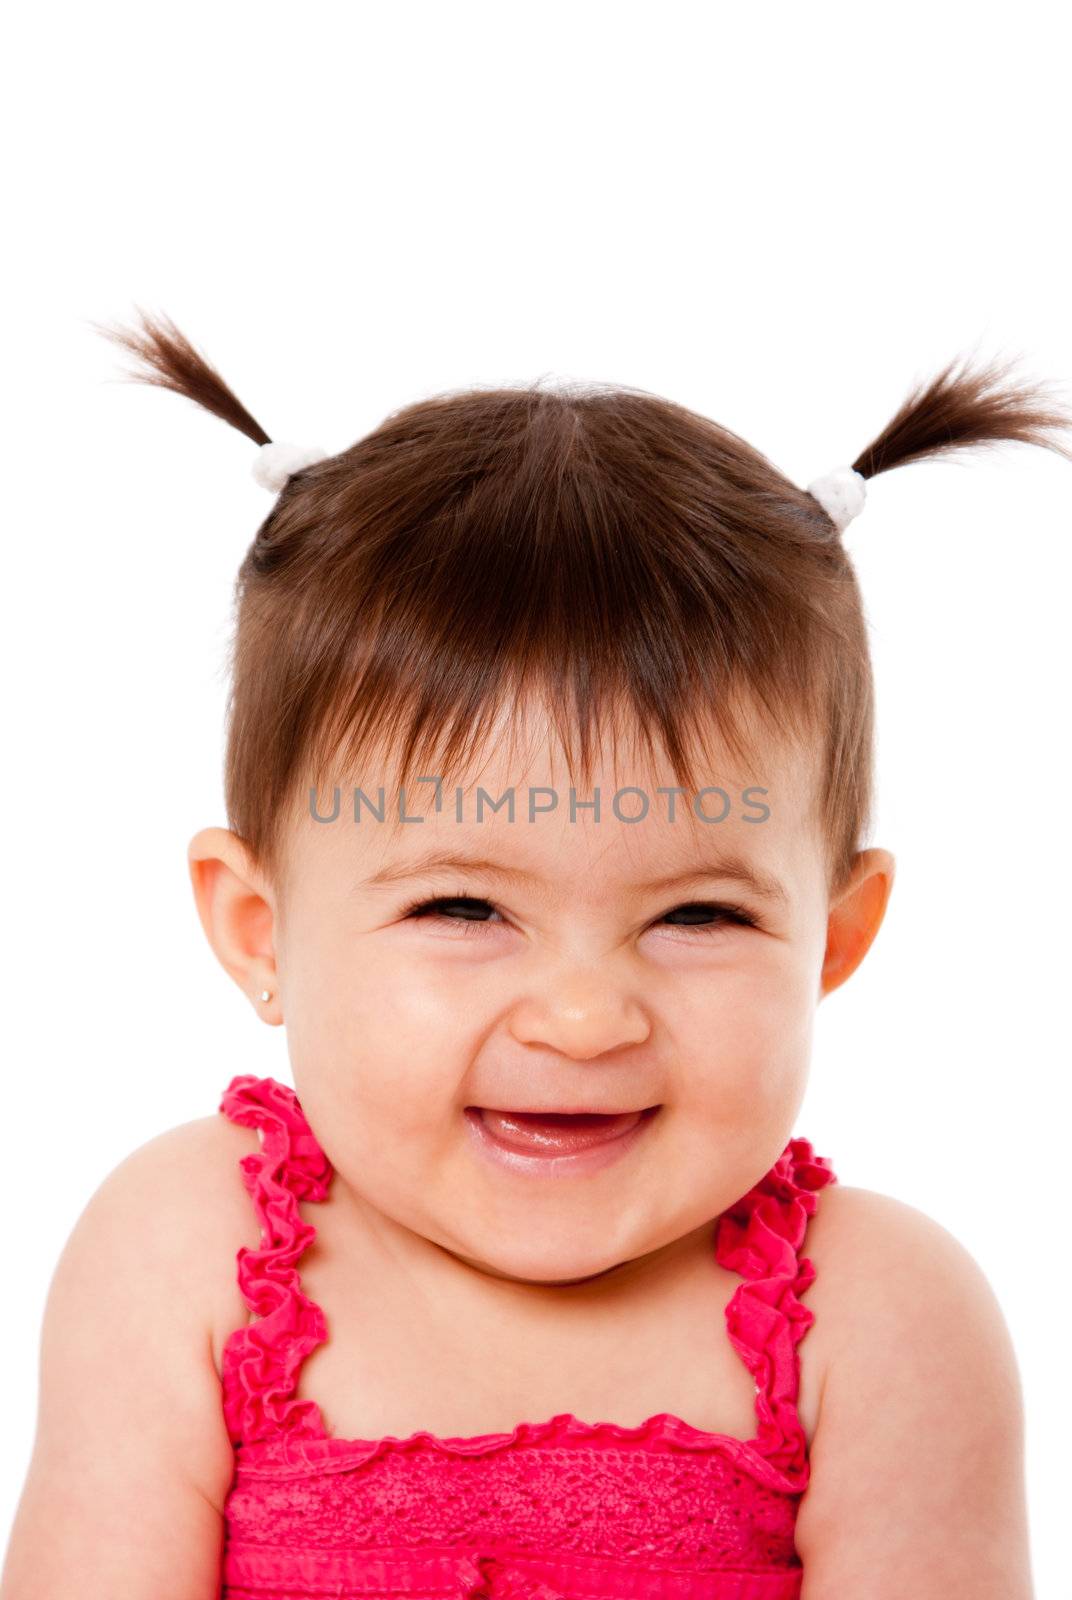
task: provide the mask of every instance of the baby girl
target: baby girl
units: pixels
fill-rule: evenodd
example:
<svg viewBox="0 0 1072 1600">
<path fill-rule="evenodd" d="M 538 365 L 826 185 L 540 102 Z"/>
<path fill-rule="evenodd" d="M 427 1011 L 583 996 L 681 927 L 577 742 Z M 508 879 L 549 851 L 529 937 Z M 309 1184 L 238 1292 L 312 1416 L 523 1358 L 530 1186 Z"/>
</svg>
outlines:
<svg viewBox="0 0 1072 1600">
<path fill-rule="evenodd" d="M 862 598 L 841 536 L 876 475 L 935 453 L 1010 439 L 1058 449 L 1070 419 L 1037 387 L 954 363 L 912 395 L 856 461 L 801 489 L 727 428 L 648 392 L 598 385 L 465 390 L 407 406 L 338 455 L 274 442 L 172 322 L 147 317 L 109 334 L 140 359 L 139 379 L 182 393 L 250 437 L 272 505 L 238 572 L 225 779 L 228 828 L 205 827 L 188 847 L 195 902 L 211 949 L 266 1027 L 284 1026 L 294 1084 L 233 1072 L 208 1114 L 153 1138 L 108 1175 L 78 1220 L 54 1274 L 43 1326 L 38 1434 L 0 1585 L 1 1600 L 313 1600 L 313 1596 L 692 1600 L 1030 1600 L 1020 1379 L 1002 1311 L 972 1256 L 937 1222 L 889 1196 L 837 1183 L 832 1162 L 793 1131 L 808 1081 L 815 1008 L 855 972 L 878 934 L 895 874 L 891 852 L 866 844 L 872 801 L 873 687 Z"/>
</svg>

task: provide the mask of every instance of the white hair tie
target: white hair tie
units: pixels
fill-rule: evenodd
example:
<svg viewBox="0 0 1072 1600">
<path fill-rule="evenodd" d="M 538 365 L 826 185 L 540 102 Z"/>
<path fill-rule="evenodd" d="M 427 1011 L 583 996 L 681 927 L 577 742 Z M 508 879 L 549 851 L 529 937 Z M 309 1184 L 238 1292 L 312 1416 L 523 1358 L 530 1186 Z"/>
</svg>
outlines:
<svg viewBox="0 0 1072 1600">
<path fill-rule="evenodd" d="M 807 490 L 822 506 L 841 533 L 863 508 L 866 494 L 866 479 L 851 467 L 846 465 L 836 468 L 807 485 Z"/>
<path fill-rule="evenodd" d="M 304 446 L 293 443 L 270 441 L 260 447 L 252 468 L 252 475 L 260 485 L 274 493 L 278 493 L 293 473 L 327 458 L 330 453 L 316 446 Z"/>
</svg>

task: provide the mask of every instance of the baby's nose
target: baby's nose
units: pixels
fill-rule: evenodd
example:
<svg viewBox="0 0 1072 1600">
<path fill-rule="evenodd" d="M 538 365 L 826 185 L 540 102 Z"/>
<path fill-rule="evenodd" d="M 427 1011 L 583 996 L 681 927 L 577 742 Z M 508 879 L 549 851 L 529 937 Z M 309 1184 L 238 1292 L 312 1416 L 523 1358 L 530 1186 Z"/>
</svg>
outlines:
<svg viewBox="0 0 1072 1600">
<path fill-rule="evenodd" d="M 551 976 L 539 990 L 526 993 L 514 1006 L 510 1019 L 511 1034 L 521 1043 L 544 1048 L 577 1060 L 587 1060 L 645 1042 L 652 1029 L 644 1008 L 633 995 L 598 972 L 586 968 L 566 975 Z"/>
</svg>

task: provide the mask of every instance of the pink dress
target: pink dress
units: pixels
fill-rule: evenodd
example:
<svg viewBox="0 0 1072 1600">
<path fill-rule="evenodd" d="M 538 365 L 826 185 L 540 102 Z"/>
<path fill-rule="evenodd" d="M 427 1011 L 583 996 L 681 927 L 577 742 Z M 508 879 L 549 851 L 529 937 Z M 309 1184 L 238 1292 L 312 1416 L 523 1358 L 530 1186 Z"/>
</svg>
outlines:
<svg viewBox="0 0 1072 1600">
<path fill-rule="evenodd" d="M 225 1090 L 219 1109 L 236 1123 L 262 1130 L 261 1149 L 242 1158 L 240 1168 L 261 1224 L 263 1248 L 237 1250 L 238 1282 L 256 1319 L 231 1333 L 222 1355 L 223 1408 L 236 1459 L 226 1504 L 221 1600 L 311 1600 L 315 1597 L 407 1597 L 418 1600 L 799 1600 L 803 1569 L 794 1544 L 795 1515 L 809 1476 L 806 1443 L 796 1410 L 800 1342 L 814 1316 L 798 1297 L 815 1279 L 814 1265 L 798 1256 L 820 1187 L 837 1181 L 830 1164 L 804 1139 L 792 1139 L 771 1170 L 717 1220 L 716 1260 L 743 1277 L 726 1308 L 728 1338 L 755 1379 L 757 1434 L 749 1441 L 698 1429 L 672 1414 L 657 1414 L 636 1427 L 584 1422 L 567 1412 L 499 1434 L 443 1438 L 425 1432 L 370 1440 L 329 1438 L 316 1403 L 294 1398 L 302 1358 L 327 1338 L 325 1315 L 302 1291 L 295 1263 L 317 1232 L 299 1213 L 298 1202 L 324 1200 L 334 1171 L 305 1120 L 295 1090 L 269 1077 L 238 1075 Z"/>
</svg>

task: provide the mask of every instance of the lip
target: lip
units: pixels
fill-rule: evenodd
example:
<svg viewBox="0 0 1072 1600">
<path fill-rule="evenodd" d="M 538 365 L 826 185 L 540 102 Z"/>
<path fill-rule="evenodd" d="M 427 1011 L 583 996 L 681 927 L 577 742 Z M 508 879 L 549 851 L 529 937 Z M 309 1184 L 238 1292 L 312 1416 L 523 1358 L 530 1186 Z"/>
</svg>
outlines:
<svg viewBox="0 0 1072 1600">
<path fill-rule="evenodd" d="M 529 1107 L 521 1108 L 500 1108 L 470 1107 L 465 1109 L 480 1110 L 492 1109 L 505 1115 L 519 1114 L 540 1116 L 563 1115 L 577 1116 L 582 1115 L 597 1115 L 620 1116 L 637 1114 L 637 1108 L 602 1108 L 589 1105 L 569 1105 L 538 1108 Z M 656 1108 L 649 1107 L 639 1109 L 649 1111 Z"/>
<path fill-rule="evenodd" d="M 595 1139 L 580 1150 L 564 1153 L 548 1149 L 528 1151 L 515 1148 L 493 1133 L 486 1123 L 480 1107 L 466 1107 L 464 1113 L 467 1128 L 478 1152 L 501 1167 L 522 1175 L 549 1177 L 577 1176 L 600 1170 L 623 1157 L 640 1141 L 655 1119 L 660 1106 L 652 1106 L 641 1111 L 637 1121 L 622 1132 Z M 556 1107 L 556 1114 L 581 1114 L 563 1112 Z"/>
</svg>

